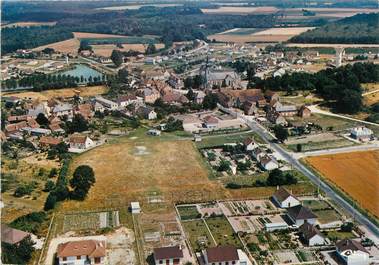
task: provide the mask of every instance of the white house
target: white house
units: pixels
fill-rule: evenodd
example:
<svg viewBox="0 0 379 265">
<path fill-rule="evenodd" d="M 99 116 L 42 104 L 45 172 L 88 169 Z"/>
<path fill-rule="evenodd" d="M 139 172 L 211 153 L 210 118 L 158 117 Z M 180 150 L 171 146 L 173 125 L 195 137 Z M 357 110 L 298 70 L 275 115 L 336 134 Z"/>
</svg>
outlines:
<svg viewBox="0 0 379 265">
<path fill-rule="evenodd" d="M 246 151 L 251 151 L 255 149 L 255 148 L 259 146 L 249 137 L 248 137 L 244 139 L 243 143 Z"/>
<path fill-rule="evenodd" d="M 132 214 L 138 214 L 142 211 L 141 210 L 139 202 L 131 202 L 131 210 Z"/>
<path fill-rule="evenodd" d="M 279 164 L 274 158 L 267 155 L 265 155 L 260 158 L 260 164 L 263 169 L 267 171 L 273 170 L 279 168 Z"/>
<path fill-rule="evenodd" d="M 84 240 L 80 241 L 71 241 L 64 243 L 58 245 L 57 253 L 57 257 L 60 265 L 76 265 L 99 264 L 105 264 L 106 252 L 106 246 L 105 241 L 89 240 Z"/>
<path fill-rule="evenodd" d="M 104 98 L 100 96 L 99 96 L 95 98 L 96 102 L 97 102 L 104 106 L 104 108 L 108 109 L 109 110 L 116 110 L 118 109 L 118 105 L 117 103 L 110 100 Z"/>
<path fill-rule="evenodd" d="M 284 188 L 282 187 L 281 187 L 273 194 L 272 199 L 282 208 L 288 208 L 300 205 L 300 201 L 297 198 Z"/>
<path fill-rule="evenodd" d="M 309 224 L 315 225 L 317 221 L 317 216 L 309 209 L 301 205 L 298 205 L 287 209 L 287 215 L 293 223 L 295 226 L 299 227 L 306 222 L 311 223 Z"/>
<path fill-rule="evenodd" d="M 123 95 L 125 96 L 120 96 L 117 100 L 119 107 L 124 108 L 129 105 L 135 103 L 139 101 L 140 100 L 134 95 Z M 141 103 L 142 101 L 142 99 L 140 99 Z"/>
<path fill-rule="evenodd" d="M 261 158 L 262 157 L 267 154 L 261 149 L 262 148 L 257 147 L 253 150 L 252 155 L 258 162 L 259 162 Z"/>
<path fill-rule="evenodd" d="M 152 107 L 148 106 L 142 106 L 138 108 L 137 111 L 136 111 L 139 116 L 145 119 L 152 120 L 153 120 L 157 118 L 157 114 Z"/>
<path fill-rule="evenodd" d="M 153 254 L 154 256 L 154 260 L 156 265 L 162 264 L 167 265 L 181 265 L 183 261 L 183 256 L 184 258 L 183 252 L 180 246 L 170 246 L 172 247 L 168 247 L 154 248 Z"/>
<path fill-rule="evenodd" d="M 348 239 L 343 239 L 336 243 L 336 252 L 338 256 L 342 260 L 344 264 L 349 265 L 368 265 L 369 263 L 369 252 L 358 242 L 354 240 Z"/>
<path fill-rule="evenodd" d="M 91 140 L 88 136 L 77 133 L 71 135 L 69 139 L 70 148 L 73 149 L 79 149 L 84 150 L 92 147 L 96 145 L 95 144 L 92 139 Z"/>
<path fill-rule="evenodd" d="M 311 224 L 310 224 L 307 222 L 304 223 L 304 224 L 299 227 L 299 231 L 300 235 L 303 240 L 308 246 L 312 246 L 323 245 L 325 244 L 325 239 L 321 233 L 316 227 Z"/>
</svg>

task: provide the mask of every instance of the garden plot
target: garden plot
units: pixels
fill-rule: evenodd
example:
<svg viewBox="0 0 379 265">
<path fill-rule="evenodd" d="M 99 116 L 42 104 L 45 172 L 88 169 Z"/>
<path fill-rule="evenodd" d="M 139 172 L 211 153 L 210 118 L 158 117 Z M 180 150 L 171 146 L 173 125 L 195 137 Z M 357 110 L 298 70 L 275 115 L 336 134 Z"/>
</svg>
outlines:
<svg viewBox="0 0 379 265">
<path fill-rule="evenodd" d="M 223 214 L 223 212 L 220 207 L 219 207 L 217 203 L 208 203 L 206 204 L 200 204 L 198 205 L 198 209 L 202 216 L 218 216 Z"/>
<path fill-rule="evenodd" d="M 233 245 L 237 247 L 237 248 L 241 248 L 242 244 L 238 237 L 234 232 L 233 228 L 232 227 L 228 221 L 224 216 L 220 217 L 214 217 L 205 219 L 211 233 L 217 244 L 218 245 Z"/>
<path fill-rule="evenodd" d="M 297 256 L 295 251 L 288 250 L 284 251 L 276 252 L 275 255 L 276 260 L 281 264 L 287 263 L 291 263 L 295 264 L 297 263 L 301 263 Z"/>
<path fill-rule="evenodd" d="M 108 227 L 116 227 L 120 225 L 119 218 L 119 211 L 108 211 L 106 212 L 93 212 L 79 213 L 65 214 L 64 217 L 63 232 L 73 231 L 80 230 L 95 230 Z"/>
<path fill-rule="evenodd" d="M 201 217 L 201 213 L 198 210 L 197 205 L 185 205 L 183 206 L 177 206 L 177 210 L 179 214 L 181 220 L 186 220 L 197 219 Z"/>
<path fill-rule="evenodd" d="M 309 199 L 305 200 L 301 200 L 303 205 L 307 207 L 313 211 L 314 210 L 319 210 L 332 209 L 332 208 L 327 202 L 323 200 L 313 199 Z"/>
<path fill-rule="evenodd" d="M 190 242 L 192 249 L 197 252 L 208 247 L 212 247 L 217 245 L 217 244 L 212 237 L 207 228 L 205 222 L 201 219 L 197 219 L 199 220 L 186 221 L 182 222 L 182 225 L 186 233 L 186 235 Z"/>
<path fill-rule="evenodd" d="M 259 227 L 255 224 L 254 219 L 254 217 L 250 216 L 244 216 L 240 217 L 229 217 L 227 218 L 233 229 L 236 233 L 240 232 L 249 233 L 253 233 L 259 229 Z"/>
<path fill-rule="evenodd" d="M 314 254 L 310 251 L 304 250 L 299 250 L 295 252 L 295 253 L 297 257 L 300 262 L 308 262 L 317 261 L 317 259 Z"/>
<path fill-rule="evenodd" d="M 313 211 L 316 216 L 319 223 L 320 227 L 324 227 L 335 226 L 337 227 L 342 224 L 341 217 L 334 209 L 328 209 L 324 210 L 319 210 Z"/>
<path fill-rule="evenodd" d="M 223 202 L 219 204 L 225 216 L 246 215 L 251 215 L 249 214 L 258 215 L 272 213 L 277 212 L 280 210 L 275 206 L 274 206 L 272 202 L 268 200 L 248 200 L 246 201 L 231 201 Z"/>
</svg>

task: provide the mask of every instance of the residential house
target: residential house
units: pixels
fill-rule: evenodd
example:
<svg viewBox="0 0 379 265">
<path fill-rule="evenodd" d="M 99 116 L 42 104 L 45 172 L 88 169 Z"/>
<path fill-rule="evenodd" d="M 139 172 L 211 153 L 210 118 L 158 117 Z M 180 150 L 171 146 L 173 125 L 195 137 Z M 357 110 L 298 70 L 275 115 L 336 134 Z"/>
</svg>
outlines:
<svg viewBox="0 0 379 265">
<path fill-rule="evenodd" d="M 61 117 L 65 116 L 69 117 L 69 118 L 73 116 L 73 107 L 71 104 L 65 103 L 60 103 L 56 105 L 51 109 L 52 116 L 53 115 L 57 117 Z"/>
<path fill-rule="evenodd" d="M 92 139 L 85 135 L 77 133 L 72 134 L 69 139 L 70 148 L 75 149 L 79 149 L 84 150 L 92 147 L 96 145 L 95 144 Z"/>
<path fill-rule="evenodd" d="M 87 103 L 85 104 L 79 104 L 75 109 L 75 114 L 80 114 L 84 119 L 88 120 L 94 116 L 94 113 L 92 109 L 92 105 Z"/>
<path fill-rule="evenodd" d="M 251 151 L 255 149 L 255 148 L 259 146 L 253 141 L 254 140 L 250 137 L 248 137 L 244 139 L 243 144 L 245 148 L 246 151 Z"/>
<path fill-rule="evenodd" d="M 219 121 L 217 118 L 211 115 L 207 115 L 209 116 L 204 117 L 203 121 L 204 121 L 203 123 L 205 127 L 209 129 L 213 129 L 217 128 Z"/>
<path fill-rule="evenodd" d="M 45 115 L 45 116 L 49 116 L 50 112 L 50 108 L 48 107 L 46 102 L 39 103 L 37 100 L 37 102 L 33 102 L 31 105 L 27 106 L 28 112 L 27 116 L 36 117 L 41 113 Z"/>
<path fill-rule="evenodd" d="M 106 252 L 106 245 L 105 241 L 91 240 L 83 240 L 81 241 L 71 241 L 64 243 L 58 244 L 57 255 L 59 265 L 76 265 L 99 264 L 105 264 Z"/>
<path fill-rule="evenodd" d="M 308 208 L 301 205 L 296 205 L 298 206 L 291 207 L 287 209 L 287 215 L 295 225 L 299 227 L 300 226 L 305 222 L 307 222 L 311 224 L 316 224 L 317 220 L 317 216 L 309 209 Z"/>
<path fill-rule="evenodd" d="M 258 112 L 258 108 L 255 102 L 245 101 L 247 102 L 244 102 L 243 106 L 244 114 L 247 115 L 253 115 L 257 113 Z"/>
<path fill-rule="evenodd" d="M 137 102 L 138 100 L 138 98 L 134 95 L 122 95 L 124 96 L 120 96 L 117 100 L 118 101 L 116 101 L 119 106 L 119 107 L 124 108 L 129 105 Z"/>
<path fill-rule="evenodd" d="M 283 105 L 279 102 L 278 101 L 274 108 L 276 112 L 277 112 L 284 117 L 291 117 L 297 114 L 298 113 L 297 109 L 295 105 Z"/>
<path fill-rule="evenodd" d="M 152 107 L 148 106 L 141 106 L 136 110 L 136 114 L 141 117 L 145 119 L 152 120 L 157 118 L 157 114 Z"/>
<path fill-rule="evenodd" d="M 223 265 L 228 264 L 238 265 L 239 263 L 239 259 L 238 255 L 237 248 L 233 246 L 216 246 L 218 247 L 214 247 L 206 249 L 203 253 L 204 260 L 206 265 L 212 265 L 219 264 Z"/>
<path fill-rule="evenodd" d="M 171 73 L 167 81 L 167 82 L 171 87 L 175 89 L 179 89 L 183 87 L 183 83 L 180 77 L 179 77 L 175 74 Z"/>
<path fill-rule="evenodd" d="M 184 95 L 178 92 L 169 92 L 171 93 L 167 93 L 162 96 L 162 101 L 169 104 L 182 104 L 187 103 L 189 102 L 188 98 Z"/>
<path fill-rule="evenodd" d="M 193 94 L 195 94 L 194 102 L 198 104 L 202 104 L 204 99 L 206 95 L 203 91 L 197 91 Z"/>
<path fill-rule="evenodd" d="M 309 246 L 325 245 L 325 239 L 321 232 L 313 225 L 307 222 L 304 223 L 304 224 L 299 227 L 299 231 L 301 239 Z"/>
<path fill-rule="evenodd" d="M 18 244 L 27 237 L 31 235 L 30 233 L 20 230 L 12 228 L 5 224 L 1 224 L 1 241 L 2 243 L 6 243 L 12 245 L 16 245 Z"/>
<path fill-rule="evenodd" d="M 356 127 L 351 130 L 350 132 L 350 136 L 354 139 L 361 141 L 368 141 L 372 139 L 373 137 L 373 132 L 372 130 L 367 128 L 363 126 L 359 126 L 361 127 Z"/>
<path fill-rule="evenodd" d="M 349 239 L 342 239 L 336 243 L 336 250 L 337 256 L 341 259 L 344 264 L 349 265 L 368 265 L 369 263 L 369 257 L 370 259 L 369 253 L 360 243 L 355 240 Z"/>
<path fill-rule="evenodd" d="M 12 115 L 13 116 L 9 116 L 7 120 L 10 123 L 14 123 L 24 121 L 26 121 L 31 117 L 27 115 L 20 115 L 16 116 Z"/>
<path fill-rule="evenodd" d="M 155 88 L 149 87 L 145 87 L 142 92 L 142 96 L 144 100 L 145 103 L 153 103 L 158 99 L 160 98 L 160 94 Z"/>
<path fill-rule="evenodd" d="M 273 195 L 272 198 L 274 202 L 282 208 L 288 208 L 300 205 L 300 201 L 286 189 L 283 187 L 279 187 Z"/>
<path fill-rule="evenodd" d="M 259 162 L 261 158 L 262 157 L 267 154 L 261 149 L 262 148 L 257 147 L 255 148 L 254 149 L 252 153 L 252 156 Z"/>
<path fill-rule="evenodd" d="M 5 126 L 5 130 L 6 134 L 9 134 L 14 133 L 20 131 L 21 131 L 21 129 L 28 127 L 28 125 L 26 121 L 21 121 L 21 122 L 9 124 Z"/>
<path fill-rule="evenodd" d="M 268 171 L 273 170 L 279 168 L 279 163 L 272 157 L 266 154 L 260 158 L 260 164 L 263 169 Z"/>
<path fill-rule="evenodd" d="M 287 123 L 287 122 L 283 116 L 279 113 L 274 110 L 275 109 L 271 109 L 266 112 L 266 116 L 267 120 L 274 124 L 282 125 L 286 125 Z"/>
<path fill-rule="evenodd" d="M 271 103 L 273 101 L 279 101 L 279 94 L 276 92 L 269 90 L 267 91 L 266 91 L 264 95 L 266 99 L 267 102 Z"/>
<path fill-rule="evenodd" d="M 157 265 L 161 264 L 168 265 L 181 265 L 184 257 L 182 249 L 178 246 L 169 246 L 171 247 L 166 247 L 154 248 L 153 252 L 155 264 Z"/>
<path fill-rule="evenodd" d="M 95 98 L 96 102 L 97 102 L 102 105 L 105 109 L 112 110 L 116 110 L 118 109 L 118 105 L 117 103 L 110 100 L 104 98 L 100 96 L 98 96 Z"/>
<path fill-rule="evenodd" d="M 307 107 L 304 105 L 302 106 L 301 106 L 298 112 L 298 115 L 302 118 L 309 118 L 311 115 L 311 110 Z"/>
<path fill-rule="evenodd" d="M 49 129 L 54 133 L 61 134 L 65 132 L 64 129 L 62 129 L 59 123 L 54 123 L 49 125 Z"/>
</svg>

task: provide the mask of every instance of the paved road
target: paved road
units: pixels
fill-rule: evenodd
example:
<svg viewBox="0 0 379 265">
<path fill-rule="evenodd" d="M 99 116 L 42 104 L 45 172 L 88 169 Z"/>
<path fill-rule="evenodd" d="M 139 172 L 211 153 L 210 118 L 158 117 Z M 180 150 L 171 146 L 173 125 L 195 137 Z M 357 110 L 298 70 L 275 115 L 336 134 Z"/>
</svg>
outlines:
<svg viewBox="0 0 379 265">
<path fill-rule="evenodd" d="M 295 168 L 301 172 L 306 176 L 317 186 L 330 198 L 346 210 L 350 214 L 356 219 L 356 221 L 364 226 L 369 234 L 366 234 L 377 244 L 379 244 L 379 228 L 372 223 L 367 217 L 362 214 L 355 208 L 346 201 L 340 196 L 333 191 L 333 189 L 317 176 L 290 154 L 285 150 L 277 143 L 275 143 L 272 134 L 268 132 L 265 128 L 256 122 L 248 120 L 245 117 L 245 120 L 249 127 L 259 135 L 269 144 L 271 148 L 277 152 L 289 163 Z"/>
<path fill-rule="evenodd" d="M 313 113 L 317 113 L 325 115 L 330 116 L 336 117 L 353 121 L 366 124 L 375 126 L 379 127 L 379 124 L 371 122 L 361 120 L 353 118 L 348 117 L 343 115 L 336 114 L 326 111 L 319 109 L 317 105 L 312 105 L 308 107 L 311 111 Z"/>
</svg>

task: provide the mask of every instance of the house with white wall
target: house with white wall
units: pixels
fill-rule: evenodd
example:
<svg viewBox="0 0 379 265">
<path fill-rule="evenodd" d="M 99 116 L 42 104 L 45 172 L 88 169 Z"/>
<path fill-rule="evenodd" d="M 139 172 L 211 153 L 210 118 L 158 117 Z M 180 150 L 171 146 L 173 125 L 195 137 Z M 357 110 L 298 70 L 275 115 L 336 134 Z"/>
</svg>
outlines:
<svg viewBox="0 0 379 265">
<path fill-rule="evenodd" d="M 367 265 L 371 262 L 369 262 L 369 257 L 370 259 L 369 253 L 362 245 L 362 244 L 357 241 L 350 239 L 342 239 L 336 243 L 336 251 L 337 255 L 344 264 L 349 265 Z"/>
<path fill-rule="evenodd" d="M 300 201 L 286 189 L 283 187 L 279 187 L 273 195 L 272 198 L 274 202 L 282 208 L 288 208 L 300 205 Z"/>
<path fill-rule="evenodd" d="M 293 223 L 295 226 L 299 227 L 306 222 L 311 223 L 309 224 L 315 225 L 317 222 L 317 216 L 309 209 L 308 208 L 301 205 L 296 205 L 298 206 L 291 207 L 287 209 L 287 215 Z"/>
<path fill-rule="evenodd" d="M 300 236 L 304 242 L 307 246 L 311 246 L 324 245 L 325 243 L 325 239 L 321 232 L 313 225 L 308 223 L 309 222 L 305 222 L 304 224 L 299 227 L 299 232 Z"/>
<path fill-rule="evenodd" d="M 181 248 L 181 246 L 169 246 L 171 247 L 166 247 L 154 248 L 153 252 L 155 264 L 157 265 L 161 264 L 168 265 L 181 265 L 183 261 L 183 256 L 184 258 L 183 252 Z"/>
<path fill-rule="evenodd" d="M 71 241 L 64 243 L 58 244 L 57 255 L 59 265 L 76 265 L 99 264 L 105 264 L 106 254 L 106 246 L 105 241 L 91 240 L 84 240 L 80 241 Z"/>
</svg>

